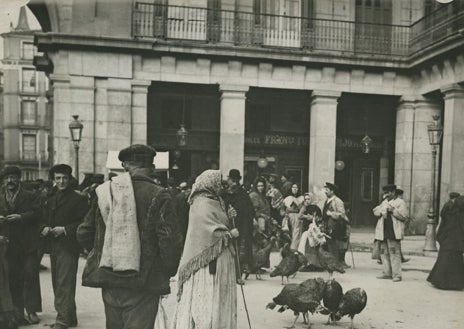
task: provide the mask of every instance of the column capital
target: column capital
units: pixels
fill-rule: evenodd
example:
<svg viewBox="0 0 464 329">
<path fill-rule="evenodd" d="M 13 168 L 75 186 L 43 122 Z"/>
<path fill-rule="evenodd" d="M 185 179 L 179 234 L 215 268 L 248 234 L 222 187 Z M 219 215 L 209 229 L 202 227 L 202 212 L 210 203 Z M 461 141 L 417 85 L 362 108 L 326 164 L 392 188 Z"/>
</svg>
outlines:
<svg viewBox="0 0 464 329">
<path fill-rule="evenodd" d="M 440 88 L 440 90 L 444 95 L 444 99 L 457 98 L 464 98 L 464 89 L 461 85 L 457 84 L 449 84 L 451 85 L 447 85 Z"/>
<path fill-rule="evenodd" d="M 144 93 L 148 93 L 148 88 L 150 87 L 151 83 L 151 81 L 145 80 L 133 80 L 131 83 L 131 87 L 133 92 Z"/>
<path fill-rule="evenodd" d="M 66 74 L 67 75 L 61 74 L 50 74 L 49 77 L 50 81 L 54 83 L 70 83 L 71 78 L 70 76 Z"/>
<path fill-rule="evenodd" d="M 325 90 L 313 90 L 311 96 L 311 104 L 318 102 L 333 103 L 337 103 L 341 95 L 341 91 Z"/>
<path fill-rule="evenodd" d="M 249 89 L 249 85 L 242 85 L 224 84 L 220 84 L 219 88 L 221 92 L 222 93 L 220 98 L 221 100 L 226 98 L 229 99 L 233 98 L 240 99 L 245 99 L 246 97 L 246 93 Z"/>
<path fill-rule="evenodd" d="M 248 85 L 229 84 L 220 84 L 219 86 L 219 90 L 224 93 L 225 92 L 244 92 L 242 93 L 248 92 L 250 86 Z"/>
</svg>

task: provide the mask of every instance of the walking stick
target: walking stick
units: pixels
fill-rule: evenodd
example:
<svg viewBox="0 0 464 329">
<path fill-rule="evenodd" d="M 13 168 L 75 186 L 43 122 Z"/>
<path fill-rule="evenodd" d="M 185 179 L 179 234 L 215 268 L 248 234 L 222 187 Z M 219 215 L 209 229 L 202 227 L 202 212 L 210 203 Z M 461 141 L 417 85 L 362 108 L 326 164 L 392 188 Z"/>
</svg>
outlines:
<svg viewBox="0 0 464 329">
<path fill-rule="evenodd" d="M 252 329 L 251 324 L 250 318 L 246 302 L 245 295 L 244 291 L 243 284 L 240 284 L 241 291 L 243 299 L 245 311 L 246 313 L 249 326 L 250 329 Z M 242 277 L 241 274 L 241 268 L 239 256 L 239 252 L 237 241 L 238 240 L 234 239 L 234 244 L 236 252 L 235 253 L 237 264 L 239 270 L 240 278 Z M 231 216 L 232 224 L 233 228 L 236 228 L 235 221 L 234 217 Z"/>
<path fill-rule="evenodd" d="M 353 252 L 351 243 L 349 241 L 348 245 L 349 243 L 349 246 L 351 254 L 352 259 L 353 269 L 355 269 L 355 265 L 354 260 Z"/>
</svg>

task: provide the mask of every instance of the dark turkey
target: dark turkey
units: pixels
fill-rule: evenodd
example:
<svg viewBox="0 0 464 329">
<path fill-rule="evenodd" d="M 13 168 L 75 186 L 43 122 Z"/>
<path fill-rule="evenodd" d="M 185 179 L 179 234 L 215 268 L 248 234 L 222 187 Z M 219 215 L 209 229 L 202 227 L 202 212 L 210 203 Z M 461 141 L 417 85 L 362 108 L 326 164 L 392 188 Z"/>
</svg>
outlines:
<svg viewBox="0 0 464 329">
<path fill-rule="evenodd" d="M 325 309 L 324 311 L 321 311 L 321 314 L 329 315 L 328 319 L 327 324 L 330 324 L 331 322 L 335 323 L 339 318 L 336 317 L 336 314 L 339 309 L 339 305 L 343 297 L 343 290 L 340 284 L 333 279 L 326 282 L 322 298 Z"/>
<path fill-rule="evenodd" d="M 253 250 L 253 255 L 252 264 L 250 264 L 251 269 L 252 273 L 255 273 L 256 277 L 257 280 L 261 280 L 261 274 L 260 272 L 262 267 L 265 267 L 269 260 L 270 255 L 272 248 L 275 243 L 276 239 L 276 237 L 272 236 L 268 241 L 266 245 L 262 248 L 261 249 Z M 247 280 L 250 273 L 248 272 L 244 275 Z"/>
<path fill-rule="evenodd" d="M 332 279 L 333 272 L 345 273 L 345 270 L 343 264 L 331 253 L 327 251 L 326 252 L 320 244 L 317 248 L 318 257 L 321 267 L 325 269 L 329 274 L 329 280 Z"/>
<path fill-rule="evenodd" d="M 282 280 L 283 285 L 283 278 L 287 276 L 287 283 L 289 283 L 288 277 L 296 273 L 301 266 L 307 262 L 306 257 L 301 253 L 296 250 L 290 249 L 286 246 L 282 251 L 282 257 L 283 257 L 281 261 L 271 273 L 270 276 L 273 277 L 277 276 L 281 276 Z"/>
<path fill-rule="evenodd" d="M 339 310 L 338 308 L 337 316 L 341 318 L 341 317 L 346 315 L 350 316 L 351 320 L 351 329 L 355 329 L 354 328 L 353 320 L 355 315 L 360 313 L 365 307 L 367 303 L 367 295 L 365 291 L 361 288 L 355 288 L 346 292 L 343 297 L 339 305 Z"/>
<path fill-rule="evenodd" d="M 314 313 L 319 310 L 325 283 L 323 279 L 319 278 L 314 279 L 310 279 L 300 284 L 287 284 L 277 296 L 273 298 L 273 302 L 269 303 L 266 308 L 274 309 L 277 305 L 281 305 L 278 311 L 282 312 L 290 308 L 294 313 L 296 317 L 291 327 L 288 328 L 294 328 L 296 322 L 300 314 L 303 313 L 304 323 L 307 323 L 307 319 L 309 322 L 308 312 Z"/>
</svg>

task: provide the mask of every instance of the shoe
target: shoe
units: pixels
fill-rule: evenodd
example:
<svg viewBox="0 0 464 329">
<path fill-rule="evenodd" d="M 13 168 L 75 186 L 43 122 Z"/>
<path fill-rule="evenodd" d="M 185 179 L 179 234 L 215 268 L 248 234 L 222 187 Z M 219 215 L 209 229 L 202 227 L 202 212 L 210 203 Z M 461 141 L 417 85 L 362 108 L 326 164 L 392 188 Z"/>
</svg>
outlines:
<svg viewBox="0 0 464 329">
<path fill-rule="evenodd" d="M 41 264 L 39 266 L 39 271 L 44 271 L 48 269 L 47 267 Z"/>
<path fill-rule="evenodd" d="M 239 285 L 245 285 L 245 281 L 243 279 L 239 278 L 237 278 L 236 283 Z"/>
<path fill-rule="evenodd" d="M 401 262 L 404 263 L 406 263 L 410 261 L 410 258 L 402 258 Z"/>
<path fill-rule="evenodd" d="M 377 263 L 381 265 L 382 263 L 382 261 L 381 260 L 377 260 Z"/>
<path fill-rule="evenodd" d="M 382 276 L 378 276 L 375 278 L 380 279 L 392 279 L 392 277 L 391 276 L 381 275 Z"/>
<path fill-rule="evenodd" d="M 78 323 L 77 319 L 75 320 L 70 322 L 69 326 L 70 328 L 75 327 L 77 327 Z"/>
<path fill-rule="evenodd" d="M 56 323 L 51 326 L 50 327 L 50 328 L 55 329 L 67 329 L 69 328 L 65 325 L 60 323 Z"/>
<path fill-rule="evenodd" d="M 40 321 L 40 319 L 34 311 L 33 313 L 31 313 L 27 315 L 27 319 L 29 324 L 38 324 Z"/>
<path fill-rule="evenodd" d="M 395 277 L 395 279 L 394 277 L 392 281 L 394 282 L 398 282 L 402 281 L 402 278 L 400 277 Z"/>
</svg>

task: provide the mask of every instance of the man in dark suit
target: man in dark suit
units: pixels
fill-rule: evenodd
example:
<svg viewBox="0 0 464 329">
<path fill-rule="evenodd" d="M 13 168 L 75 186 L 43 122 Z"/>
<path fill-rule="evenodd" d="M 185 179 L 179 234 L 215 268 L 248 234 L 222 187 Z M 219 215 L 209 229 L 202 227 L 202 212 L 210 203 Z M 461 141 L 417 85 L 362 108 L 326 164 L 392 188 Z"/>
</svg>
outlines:
<svg viewBox="0 0 464 329">
<path fill-rule="evenodd" d="M 55 308 L 57 312 L 56 322 L 53 329 L 63 329 L 76 326 L 77 322 L 75 299 L 76 281 L 80 248 L 76 238 L 76 231 L 78 226 L 83 220 L 88 210 L 88 205 L 87 198 L 74 191 L 70 186 L 70 181 L 72 169 L 68 165 L 62 164 L 58 164 L 50 169 L 50 177 L 53 181 L 56 187 L 56 192 L 47 199 L 44 206 L 44 211 L 43 220 L 40 228 L 41 236 L 47 239 L 49 245 L 51 265 L 52 282 L 55 299 Z"/>
<path fill-rule="evenodd" d="M 255 216 L 255 212 L 254 207 L 248 194 L 240 184 L 241 177 L 239 169 L 230 169 L 227 181 L 228 185 L 227 193 L 223 196 L 227 205 L 231 205 L 236 211 L 237 213 L 235 225 L 241 234 L 237 239 L 237 243 L 243 264 L 241 264 L 242 268 L 240 269 L 236 266 L 237 273 L 241 273 L 238 276 L 238 283 L 244 283 L 240 275 L 244 269 L 248 271 L 253 270 L 252 266 L 253 262 L 253 253 L 252 249 L 253 237 L 253 220 Z"/>
<path fill-rule="evenodd" d="M 15 315 L 19 324 L 36 324 L 40 321 L 36 313 L 42 311 L 39 275 L 39 261 L 37 251 L 39 244 L 39 225 L 40 207 L 38 198 L 31 192 L 24 189 L 21 185 L 21 170 L 17 167 L 6 167 L 1 174 L 3 184 L 0 193 L 0 216 L 3 216 L 2 221 L 9 226 L 9 245 L 7 251 L 7 258 L 9 269 L 9 282 L 13 303 L 15 307 Z M 24 317 L 24 307 L 28 315 Z"/>
</svg>

